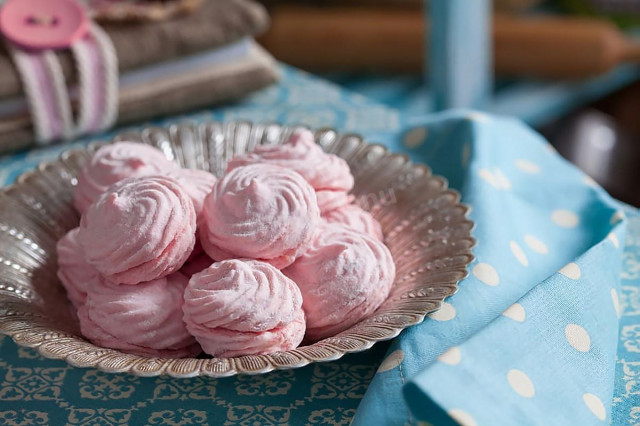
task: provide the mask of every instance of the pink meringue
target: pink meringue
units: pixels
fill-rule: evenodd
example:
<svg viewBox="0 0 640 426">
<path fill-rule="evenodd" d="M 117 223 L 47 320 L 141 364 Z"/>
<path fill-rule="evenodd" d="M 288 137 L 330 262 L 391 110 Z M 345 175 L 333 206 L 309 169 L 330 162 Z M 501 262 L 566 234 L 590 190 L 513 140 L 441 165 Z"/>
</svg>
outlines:
<svg viewBox="0 0 640 426">
<path fill-rule="evenodd" d="M 312 187 L 296 172 L 277 166 L 262 164 L 253 164 L 234 169 L 216 183 L 212 192 L 205 198 L 202 226 L 199 234 L 201 243 L 206 253 L 215 260 L 243 257 L 264 260 L 279 268 L 287 266 L 303 253 L 311 240 L 320 216 L 315 194 Z"/>
<path fill-rule="evenodd" d="M 77 185 L 74 192 L 74 204 L 80 213 L 84 213 L 89 207 L 94 202 L 112 185 L 126 178 L 160 174 L 179 168 L 177 164 L 167 159 L 161 151 L 154 147 L 140 143 L 128 142 L 119 142 L 101 147 L 95 152 L 89 162 L 79 173 L 77 179 Z"/>
<path fill-rule="evenodd" d="M 178 270 L 185 262 L 193 249 L 195 241 L 196 219 L 193 203 L 179 184 L 171 178 L 160 176 L 151 176 L 125 179 L 113 186 L 98 199 L 81 218 L 78 240 L 83 248 L 86 260 L 110 281 L 121 284 L 135 284 L 160 278 Z"/>
<path fill-rule="evenodd" d="M 343 191 L 321 190 L 316 192 L 317 199 L 320 210 L 323 215 L 333 210 L 349 205 L 353 201 L 354 197 L 350 195 Z"/>
<path fill-rule="evenodd" d="M 58 270 L 57 275 L 66 290 L 68 298 L 76 309 L 85 303 L 86 296 L 88 289 L 94 285 L 99 278 L 97 270 L 86 262 L 84 256 L 83 251 L 77 240 L 79 228 L 74 228 L 59 240 L 56 247 L 58 260 Z"/>
<path fill-rule="evenodd" d="M 354 230 L 371 236 L 381 241 L 383 240 L 383 233 L 380 223 L 368 212 L 358 206 L 353 204 L 349 204 L 323 214 L 323 218 L 328 222 L 342 224 Z"/>
<path fill-rule="evenodd" d="M 285 144 L 279 145 L 261 145 L 256 147 L 254 151 L 243 155 L 234 157 L 228 164 L 227 172 L 239 167 L 249 164 L 261 163 L 281 166 L 298 172 L 311 184 L 316 191 L 323 190 L 342 191 L 347 192 L 353 188 L 354 180 L 347 163 L 341 158 L 335 155 L 325 153 L 320 146 L 315 143 L 313 134 L 309 130 L 299 129 L 293 133 Z"/>
<path fill-rule="evenodd" d="M 96 345 L 120 350 L 137 355 L 176 358 L 195 356 L 201 352 L 199 345 L 187 330 L 182 318 L 182 309 L 184 290 L 188 281 L 184 275 L 176 273 L 166 277 L 132 286 L 120 286 L 100 278 L 99 284 L 88 290 L 86 302 L 78 311 L 82 334 Z"/>
<path fill-rule="evenodd" d="M 298 346 L 304 337 L 305 324 L 301 293 L 296 284 L 271 265 L 260 261 L 244 259 L 235 259 L 215 263 L 208 268 L 192 277 L 185 291 L 183 308 L 185 321 L 187 328 L 200 344 L 205 352 L 215 357 L 231 357 L 245 355 L 265 354 L 293 349 Z"/>
<path fill-rule="evenodd" d="M 190 169 L 177 169 L 166 174 L 174 179 L 183 186 L 183 188 L 193 202 L 197 218 L 197 222 L 200 223 L 200 217 L 203 207 L 205 197 L 210 193 L 217 179 L 215 175 L 204 170 Z"/>
<path fill-rule="evenodd" d="M 307 335 L 310 339 L 315 340 L 335 335 L 345 330 L 374 312 L 387 297 L 395 277 L 395 264 L 387 247 L 379 241 L 367 235 L 359 233 L 343 225 L 335 224 L 323 224 L 319 228 L 315 238 L 308 250 L 292 265 L 282 272 L 294 281 L 300 289 L 304 300 L 303 305 L 307 321 Z"/>
</svg>

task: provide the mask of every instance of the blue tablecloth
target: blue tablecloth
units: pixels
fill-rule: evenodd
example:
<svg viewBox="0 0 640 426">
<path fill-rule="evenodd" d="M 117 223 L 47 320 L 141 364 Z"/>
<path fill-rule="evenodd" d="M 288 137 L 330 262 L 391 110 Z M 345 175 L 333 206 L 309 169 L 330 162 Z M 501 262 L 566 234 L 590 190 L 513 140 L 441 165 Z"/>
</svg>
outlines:
<svg viewBox="0 0 640 426">
<path fill-rule="evenodd" d="M 332 126 L 346 132 L 357 132 L 429 164 L 463 193 L 463 200 L 471 205 L 479 242 L 471 275 L 442 309 L 389 344 L 377 344 L 372 350 L 330 363 L 313 365 L 297 370 L 216 380 L 204 379 L 138 378 L 73 368 L 59 361 L 44 360 L 29 349 L 18 348 L 8 338 L 0 339 L 0 423 L 17 424 L 348 424 L 355 415 L 355 424 L 453 424 L 452 418 L 463 424 L 632 424 L 640 422 L 640 217 L 636 210 L 620 205 L 549 149 L 545 141 L 518 122 L 474 113 L 454 113 L 421 122 L 300 72 L 283 67 L 284 81 L 235 105 L 171 119 L 240 119 L 307 124 L 312 127 Z M 0 158 L 0 182 L 6 183 L 43 160 L 53 158 L 66 147 L 52 147 Z M 622 219 L 621 208 L 629 219 Z"/>
</svg>

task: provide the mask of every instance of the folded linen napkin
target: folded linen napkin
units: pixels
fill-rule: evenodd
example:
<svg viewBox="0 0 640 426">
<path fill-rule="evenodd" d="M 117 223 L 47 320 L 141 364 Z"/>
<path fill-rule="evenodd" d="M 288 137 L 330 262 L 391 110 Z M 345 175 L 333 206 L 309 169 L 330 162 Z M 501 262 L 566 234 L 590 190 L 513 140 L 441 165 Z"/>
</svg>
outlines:
<svg viewBox="0 0 640 426">
<path fill-rule="evenodd" d="M 206 0 L 194 13 L 159 22 L 113 24 L 105 23 L 102 27 L 112 40 L 118 59 L 119 71 L 122 72 L 170 60 L 223 46 L 247 37 L 252 37 L 261 33 L 267 28 L 269 21 L 268 16 L 262 6 L 249 0 Z M 4 45 L 0 44 L 0 99 L 20 95 L 22 88 L 19 77 L 12 61 Z M 62 51 L 57 54 L 66 80 L 69 85 L 75 84 L 77 78 L 70 51 Z"/>
<path fill-rule="evenodd" d="M 423 323 L 407 330 L 395 340 L 360 405 L 352 424 L 401 424 L 418 421 L 440 424 L 487 425 L 565 424 L 596 425 L 610 421 L 618 329 L 621 255 L 620 245 L 624 243 L 626 222 L 614 201 L 589 178 L 558 156 L 540 136 L 515 120 L 482 115 L 481 113 L 442 115 L 408 131 L 404 139 L 414 155 L 433 167 L 434 172 L 449 177 L 451 185 L 461 191 L 463 201 L 472 206 L 471 218 L 477 223 L 474 234 L 478 241 L 470 276 L 460 283 L 460 291 L 445 302 L 440 310 L 428 316 Z"/>
</svg>

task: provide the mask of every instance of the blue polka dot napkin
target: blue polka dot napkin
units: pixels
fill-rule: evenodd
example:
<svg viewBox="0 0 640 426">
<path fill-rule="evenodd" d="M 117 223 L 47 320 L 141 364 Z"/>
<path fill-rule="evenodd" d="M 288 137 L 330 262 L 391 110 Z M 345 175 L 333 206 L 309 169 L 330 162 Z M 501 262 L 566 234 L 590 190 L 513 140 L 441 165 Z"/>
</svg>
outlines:
<svg viewBox="0 0 640 426">
<path fill-rule="evenodd" d="M 477 425 L 597 425 L 610 423 L 618 339 L 620 276 L 626 221 L 616 202 L 584 174 L 559 157 L 543 138 L 516 120 L 491 117 L 476 113 L 447 113 L 406 131 L 403 142 L 416 160 L 429 164 L 437 174 L 445 175 L 472 208 L 470 216 L 476 223 L 474 234 L 478 241 L 469 277 L 460 283 L 460 290 L 418 326 L 410 328 L 394 341 L 363 399 L 354 419 L 354 425 L 419 423 Z"/>
</svg>

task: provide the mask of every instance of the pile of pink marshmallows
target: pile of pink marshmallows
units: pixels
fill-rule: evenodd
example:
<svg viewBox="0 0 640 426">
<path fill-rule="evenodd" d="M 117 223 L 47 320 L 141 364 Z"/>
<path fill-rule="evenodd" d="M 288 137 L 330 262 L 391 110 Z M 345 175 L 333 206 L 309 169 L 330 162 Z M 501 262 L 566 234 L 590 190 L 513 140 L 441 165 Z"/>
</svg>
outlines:
<svg viewBox="0 0 640 426">
<path fill-rule="evenodd" d="M 293 349 L 302 344 L 337 335 L 373 313 L 387 297 L 395 277 L 395 265 L 377 220 L 352 202 L 353 177 L 347 163 L 335 155 L 324 153 L 308 130 L 296 130 L 284 145 L 259 145 L 253 152 L 232 158 L 225 174 L 220 180 L 206 171 L 181 168 L 156 148 L 138 143 L 120 142 L 100 147 L 79 174 L 73 202 L 81 215 L 80 226 L 68 232 L 57 244 L 58 275 L 76 311 L 83 336 L 98 345 L 142 356 L 181 358 L 205 353 L 217 357 L 265 354 Z"/>
</svg>

